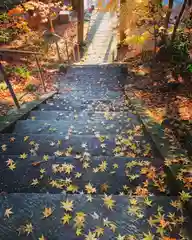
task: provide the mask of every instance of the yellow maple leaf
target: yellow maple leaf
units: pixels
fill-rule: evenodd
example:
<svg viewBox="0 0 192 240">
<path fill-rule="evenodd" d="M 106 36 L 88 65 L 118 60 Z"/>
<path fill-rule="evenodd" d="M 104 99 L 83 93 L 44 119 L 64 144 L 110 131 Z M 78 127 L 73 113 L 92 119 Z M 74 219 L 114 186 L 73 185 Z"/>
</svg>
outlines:
<svg viewBox="0 0 192 240">
<path fill-rule="evenodd" d="M 110 223 L 109 226 L 110 229 L 114 232 L 115 232 L 117 227 L 114 223 Z"/>
<path fill-rule="evenodd" d="M 99 170 L 99 168 L 97 167 L 95 168 L 93 168 L 93 173 L 97 173 Z"/>
<path fill-rule="evenodd" d="M 38 185 L 39 184 L 39 180 L 37 179 L 32 179 L 32 181 L 31 185 L 34 186 Z"/>
<path fill-rule="evenodd" d="M 116 169 L 120 166 L 118 164 L 114 163 L 113 166 L 114 169 Z"/>
<path fill-rule="evenodd" d="M 35 145 L 35 141 L 31 141 L 30 140 L 29 145 L 33 145 L 31 146 Z"/>
<path fill-rule="evenodd" d="M 179 193 L 181 194 L 180 195 L 181 201 L 185 202 L 189 201 L 192 197 L 192 195 L 188 192 L 183 191 Z"/>
<path fill-rule="evenodd" d="M 102 161 L 101 165 L 100 163 L 99 165 L 100 166 L 98 166 L 100 171 L 102 172 L 106 171 L 107 167 L 107 161 Z"/>
<path fill-rule="evenodd" d="M 43 168 L 41 168 L 40 171 L 41 174 L 45 173 L 47 171 Z"/>
<path fill-rule="evenodd" d="M 4 216 L 8 218 L 9 218 L 9 216 L 13 214 L 12 210 L 11 212 L 12 208 L 9 208 L 5 210 Z"/>
<path fill-rule="evenodd" d="M 45 208 L 43 212 L 43 218 L 47 218 L 52 215 L 53 211 L 51 208 Z"/>
<path fill-rule="evenodd" d="M 74 166 L 71 164 L 65 164 L 64 168 L 64 172 L 67 174 L 70 174 L 73 170 Z"/>
<path fill-rule="evenodd" d="M 31 232 L 32 234 L 33 229 L 33 225 L 30 223 L 25 225 L 23 231 L 24 229 L 25 234 L 26 232 L 28 236 Z"/>
<path fill-rule="evenodd" d="M 82 229 L 81 228 L 77 228 L 76 231 L 76 236 L 81 236 L 82 234 Z"/>
<path fill-rule="evenodd" d="M 150 232 L 148 232 L 148 234 L 144 233 L 144 235 L 143 240 L 153 240 L 154 239 L 154 235 Z"/>
<path fill-rule="evenodd" d="M 130 204 L 133 205 L 137 205 L 137 199 L 133 198 L 131 199 L 130 200 Z"/>
<path fill-rule="evenodd" d="M 83 164 L 83 168 L 86 169 L 90 167 L 90 163 L 88 162 L 84 162 Z"/>
<path fill-rule="evenodd" d="M 80 178 L 82 175 L 82 173 L 78 172 L 75 173 L 75 178 Z"/>
<path fill-rule="evenodd" d="M 23 159 L 27 159 L 28 154 L 24 153 L 22 154 L 20 154 L 20 158 Z"/>
<path fill-rule="evenodd" d="M 86 214 L 83 212 L 77 212 L 75 217 L 74 220 L 75 223 L 74 226 L 81 229 L 82 228 L 84 227 L 85 222 L 85 218 Z"/>
<path fill-rule="evenodd" d="M 26 142 L 29 138 L 29 136 L 25 136 L 24 138 L 24 142 Z"/>
<path fill-rule="evenodd" d="M 70 184 L 67 188 L 66 191 L 74 193 L 78 191 L 78 186 Z"/>
<path fill-rule="evenodd" d="M 73 211 L 73 201 L 72 200 L 70 201 L 67 199 L 66 201 L 62 201 L 61 203 L 61 207 L 65 209 L 65 211 Z"/>
<path fill-rule="evenodd" d="M 104 200 L 104 204 L 108 209 L 112 210 L 115 204 L 115 200 L 112 199 L 112 195 L 109 195 L 109 196 L 105 194 L 104 193 L 104 198 L 101 198 Z"/>
<path fill-rule="evenodd" d="M 98 236 L 98 238 L 104 234 L 104 228 L 98 227 L 97 226 L 94 232 L 96 236 L 97 238 Z"/>
<path fill-rule="evenodd" d="M 71 221 L 72 216 L 66 213 L 66 215 L 65 213 L 63 217 L 62 218 L 62 223 L 65 224 L 69 224 L 70 219 Z"/>
<path fill-rule="evenodd" d="M 85 190 L 86 190 L 88 194 L 95 193 L 96 193 L 96 188 L 93 187 L 91 183 L 87 183 L 89 184 L 85 185 Z"/>
<path fill-rule="evenodd" d="M 7 145 L 5 144 L 4 143 L 1 147 L 3 152 L 5 152 L 7 149 Z"/>
<path fill-rule="evenodd" d="M 147 196 L 144 200 L 144 202 L 147 206 L 151 207 L 149 206 L 152 206 L 152 200 L 150 200 Z"/>
<path fill-rule="evenodd" d="M 11 163 L 8 167 L 9 169 L 13 171 L 15 168 L 16 170 L 16 163 Z"/>
<path fill-rule="evenodd" d="M 96 235 L 97 234 L 93 232 L 93 234 L 90 230 L 89 232 L 86 236 L 85 234 L 85 240 L 97 240 Z"/>
<path fill-rule="evenodd" d="M 45 235 L 40 235 L 42 236 L 37 239 L 40 240 L 45 240 L 47 239 L 43 236 Z"/>
<path fill-rule="evenodd" d="M 49 157 L 49 155 L 44 155 L 43 158 L 44 161 L 48 161 Z"/>
</svg>

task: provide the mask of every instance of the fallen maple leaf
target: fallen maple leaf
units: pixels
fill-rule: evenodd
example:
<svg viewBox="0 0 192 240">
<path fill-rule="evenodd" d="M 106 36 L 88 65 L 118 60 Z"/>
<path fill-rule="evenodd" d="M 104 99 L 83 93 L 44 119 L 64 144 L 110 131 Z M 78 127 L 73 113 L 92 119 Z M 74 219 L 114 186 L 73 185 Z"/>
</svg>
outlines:
<svg viewBox="0 0 192 240">
<path fill-rule="evenodd" d="M 98 167 L 101 172 L 105 172 L 107 168 L 107 161 L 102 161 L 101 165 L 100 163 Z"/>
<path fill-rule="evenodd" d="M 68 225 L 70 220 L 71 220 L 72 216 L 66 213 L 66 215 L 65 213 L 63 217 L 62 218 L 62 223 L 65 224 L 67 223 Z"/>
<path fill-rule="evenodd" d="M 98 236 L 98 238 L 104 234 L 104 228 L 98 227 L 97 226 L 94 232 L 96 236 L 97 238 Z"/>
<path fill-rule="evenodd" d="M 85 240 L 97 240 L 96 235 L 96 233 L 92 233 L 90 230 L 89 232 L 86 236 L 85 234 Z"/>
<path fill-rule="evenodd" d="M 43 218 L 47 218 L 52 215 L 53 211 L 51 208 L 45 208 L 43 212 Z"/>
<path fill-rule="evenodd" d="M 7 165 L 8 166 L 14 163 L 15 162 L 11 159 L 9 159 L 6 161 Z"/>
<path fill-rule="evenodd" d="M 62 201 L 61 203 L 61 207 L 65 209 L 65 211 L 73 211 L 73 200 L 69 201 L 68 198 L 66 201 Z"/>
<path fill-rule="evenodd" d="M 163 236 L 163 240 L 178 240 L 176 238 L 164 237 Z"/>
<path fill-rule="evenodd" d="M 22 154 L 20 154 L 20 158 L 22 159 L 26 159 L 28 155 L 29 154 L 24 153 Z"/>
<path fill-rule="evenodd" d="M 85 185 L 85 190 L 86 190 L 88 194 L 95 193 L 96 193 L 96 188 L 93 187 L 91 183 L 87 183 L 89 184 Z"/>
<path fill-rule="evenodd" d="M 42 236 L 37 239 L 39 240 L 47 240 L 44 236 L 43 234 Z"/>
<path fill-rule="evenodd" d="M 103 183 L 100 187 L 101 191 L 103 192 L 107 192 L 109 187 L 110 186 L 106 183 Z"/>
<path fill-rule="evenodd" d="M 15 168 L 16 170 L 16 163 L 11 163 L 8 167 L 9 169 L 13 171 Z"/>
<path fill-rule="evenodd" d="M 8 218 L 9 218 L 9 216 L 13 214 L 12 210 L 11 212 L 12 208 L 9 208 L 5 210 L 4 216 Z"/>
<path fill-rule="evenodd" d="M 27 233 L 27 237 L 31 232 L 32 234 L 33 228 L 33 226 L 30 222 L 28 225 L 27 223 L 24 227 L 24 232 Z"/>
<path fill-rule="evenodd" d="M 76 236 L 78 236 L 82 235 L 82 229 L 81 228 L 77 228 L 76 231 Z"/>
<path fill-rule="evenodd" d="M 83 212 L 77 212 L 75 217 L 74 218 L 74 223 L 75 221 L 74 227 L 79 228 L 80 229 L 84 227 L 86 214 Z"/>
<path fill-rule="evenodd" d="M 105 194 L 104 193 L 104 198 L 102 198 L 104 201 L 104 203 L 108 209 L 112 210 L 115 204 L 115 200 L 112 199 L 112 195 L 109 195 L 109 196 Z"/>
<path fill-rule="evenodd" d="M 15 137 L 11 137 L 10 140 L 10 142 L 14 142 L 15 141 Z"/>
<path fill-rule="evenodd" d="M 29 138 L 29 136 L 25 136 L 24 138 L 24 142 L 26 142 Z"/>
</svg>

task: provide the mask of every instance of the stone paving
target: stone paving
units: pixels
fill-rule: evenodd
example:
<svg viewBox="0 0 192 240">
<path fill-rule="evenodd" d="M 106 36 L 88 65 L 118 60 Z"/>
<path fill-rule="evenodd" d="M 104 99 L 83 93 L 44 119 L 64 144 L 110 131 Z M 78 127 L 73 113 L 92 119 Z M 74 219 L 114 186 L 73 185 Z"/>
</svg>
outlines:
<svg viewBox="0 0 192 240">
<path fill-rule="evenodd" d="M 112 20 L 109 13 L 98 13 L 92 16 L 90 30 L 88 37 L 88 53 L 83 66 L 71 66 L 66 75 L 60 79 L 60 90 L 58 94 L 39 106 L 36 110 L 31 112 L 27 119 L 17 121 L 12 133 L 0 134 L 0 239 L 5 240 L 29 239 L 48 240 L 184 240 L 191 239 L 186 236 L 187 218 L 182 209 L 182 204 L 179 196 L 172 196 L 166 184 L 166 178 L 163 168 L 163 160 L 141 122 L 135 110 L 125 97 L 123 92 L 124 80 L 127 75 L 122 69 L 122 65 L 102 64 L 110 60 L 110 51 L 114 35 L 110 28 Z"/>
<path fill-rule="evenodd" d="M 86 40 L 88 49 L 83 59 L 82 58 L 83 64 L 98 64 L 102 63 L 111 62 L 112 60 L 112 49 L 115 47 L 116 43 L 116 35 L 114 31 L 113 30 L 112 25 L 115 21 L 115 16 L 108 12 L 108 13 L 97 12 L 93 12 L 90 22 L 90 29 Z"/>
<path fill-rule="evenodd" d="M 122 90 L 122 83 L 125 76 L 120 66 L 113 64 L 96 65 L 74 66 L 69 68 L 67 73 L 61 80 L 61 88 L 59 93 L 31 113 L 26 120 L 18 120 L 12 133 L 0 134 L 0 239 L 5 240 L 64 240 L 164 240 L 172 240 L 189 239 L 182 233 L 185 229 L 187 219 L 183 213 L 180 200 L 177 196 L 170 196 L 169 190 L 166 185 L 164 172 L 162 171 L 163 161 L 141 123 L 136 113 L 125 99 Z"/>
</svg>

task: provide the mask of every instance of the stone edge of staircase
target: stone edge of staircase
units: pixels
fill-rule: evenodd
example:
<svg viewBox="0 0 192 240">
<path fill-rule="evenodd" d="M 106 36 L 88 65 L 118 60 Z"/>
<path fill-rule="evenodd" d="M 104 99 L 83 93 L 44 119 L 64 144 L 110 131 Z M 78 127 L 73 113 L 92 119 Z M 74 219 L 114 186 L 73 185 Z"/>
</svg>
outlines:
<svg viewBox="0 0 192 240">
<path fill-rule="evenodd" d="M 37 107 L 42 103 L 46 101 L 46 100 L 50 98 L 57 93 L 57 91 L 53 91 L 48 93 L 47 93 L 43 95 L 38 99 L 40 100 L 35 100 L 22 105 L 20 109 L 15 109 L 17 108 L 12 109 L 9 114 L 5 116 L 0 118 L 0 133 L 2 133 L 6 131 L 13 126 L 16 122 L 16 121 L 21 119 L 31 111 Z"/>
<path fill-rule="evenodd" d="M 126 97 L 130 102 L 136 111 L 140 119 L 146 130 L 150 136 L 160 154 L 163 158 L 165 160 L 169 160 L 174 159 L 174 156 L 170 150 L 174 148 L 175 152 L 174 153 L 181 157 L 190 161 L 186 151 L 182 150 L 174 145 L 171 140 L 171 138 L 167 136 L 165 138 L 164 129 L 160 124 L 159 124 L 154 121 L 153 120 L 146 112 L 147 108 L 145 106 L 144 102 L 136 98 L 136 97 L 131 88 L 127 90 L 126 92 L 124 87 L 124 92 Z M 177 180 L 177 173 L 176 168 L 179 168 L 177 164 L 169 166 L 165 166 L 165 170 L 167 177 L 167 183 L 171 193 L 178 195 L 183 189 L 181 182 Z M 189 214 L 192 219 L 192 198 L 190 201 L 185 204 L 184 205 L 184 206 L 189 213 Z"/>
</svg>

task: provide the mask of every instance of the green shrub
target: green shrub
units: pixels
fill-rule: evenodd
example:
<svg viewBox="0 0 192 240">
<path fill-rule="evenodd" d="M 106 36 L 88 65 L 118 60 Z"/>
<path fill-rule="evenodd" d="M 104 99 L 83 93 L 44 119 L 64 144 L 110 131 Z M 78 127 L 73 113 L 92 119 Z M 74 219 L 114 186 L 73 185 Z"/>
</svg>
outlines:
<svg viewBox="0 0 192 240">
<path fill-rule="evenodd" d="M 37 90 L 37 86 L 33 84 L 32 85 L 31 83 L 27 85 L 25 89 L 26 91 L 31 92 L 35 92 Z"/>
<path fill-rule="evenodd" d="M 15 28 L 15 30 L 11 28 L 1 28 L 0 31 L 0 43 L 8 43 L 13 40 L 17 32 Z"/>
<path fill-rule="evenodd" d="M 1 13 L 0 16 L 0 23 L 2 23 L 9 20 L 9 17 L 7 13 Z"/>
<path fill-rule="evenodd" d="M 28 79 L 31 75 L 31 74 L 26 67 L 15 67 L 14 71 L 16 75 L 20 76 L 20 77 Z"/>
<path fill-rule="evenodd" d="M 0 90 L 4 90 L 3 91 L 7 89 L 7 84 L 5 82 L 1 82 L 0 85 Z"/>
</svg>

